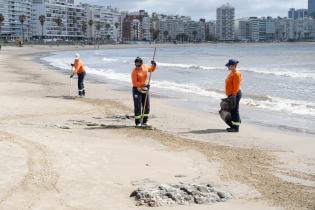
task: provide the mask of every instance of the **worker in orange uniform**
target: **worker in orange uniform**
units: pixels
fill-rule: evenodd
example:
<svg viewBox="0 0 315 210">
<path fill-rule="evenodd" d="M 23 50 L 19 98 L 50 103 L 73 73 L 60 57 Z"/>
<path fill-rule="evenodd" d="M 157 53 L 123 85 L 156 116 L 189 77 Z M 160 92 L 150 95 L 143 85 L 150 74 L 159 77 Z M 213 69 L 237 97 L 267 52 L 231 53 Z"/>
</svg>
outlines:
<svg viewBox="0 0 315 210">
<path fill-rule="evenodd" d="M 78 76 L 78 93 L 80 97 L 86 96 L 85 95 L 84 80 L 86 73 L 85 69 L 83 65 L 83 64 L 80 59 L 80 55 L 78 54 L 76 54 L 75 57 L 74 64 L 71 64 L 71 65 L 73 68 L 73 72 L 70 77 L 71 79 L 76 73 Z"/>
<path fill-rule="evenodd" d="M 143 64 L 143 59 L 139 57 L 138 56 L 135 60 L 135 67 L 131 75 L 133 87 L 132 91 L 133 95 L 134 105 L 134 109 L 135 121 L 136 127 L 142 127 L 140 126 L 146 127 L 151 126 L 148 124 L 148 120 L 150 109 L 150 98 L 148 92 L 150 85 L 148 84 L 149 80 L 149 72 L 153 72 L 157 69 L 155 61 L 151 61 L 151 66 L 147 66 Z M 141 119 L 143 116 L 143 124 L 141 124 Z M 144 115 L 142 116 L 143 109 L 145 109 L 144 111 Z M 146 99 L 147 96 L 147 101 Z"/>
<path fill-rule="evenodd" d="M 226 128 L 228 132 L 239 132 L 239 127 L 241 123 L 241 121 L 239 111 L 239 105 L 242 95 L 241 89 L 242 75 L 239 70 L 236 69 L 239 62 L 240 61 L 238 61 L 234 59 L 230 59 L 226 65 L 228 68 L 229 73 L 226 79 L 225 84 L 225 92 L 228 97 L 232 97 L 234 101 L 235 106 L 234 107 L 231 111 L 232 125 L 230 128 Z"/>
</svg>

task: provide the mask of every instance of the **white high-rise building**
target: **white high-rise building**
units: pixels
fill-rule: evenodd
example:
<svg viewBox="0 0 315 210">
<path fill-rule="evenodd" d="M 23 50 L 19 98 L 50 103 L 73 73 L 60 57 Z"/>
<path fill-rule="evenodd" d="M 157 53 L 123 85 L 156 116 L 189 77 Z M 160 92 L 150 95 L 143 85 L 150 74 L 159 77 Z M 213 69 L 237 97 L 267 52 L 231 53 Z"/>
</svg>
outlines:
<svg viewBox="0 0 315 210">
<path fill-rule="evenodd" d="M 278 18 L 275 20 L 276 30 L 276 35 L 275 39 L 283 41 L 287 40 L 288 26 L 288 22 L 291 20 L 287 18 Z M 304 22 L 304 20 L 302 19 L 300 20 L 296 20 L 293 22 Z M 303 29 L 302 29 L 301 30 L 301 34 L 303 31 Z M 301 28 L 302 28 L 303 28 L 303 24 L 302 24 Z"/>
<path fill-rule="evenodd" d="M 99 6 L 95 5 L 83 4 L 82 6 L 84 7 L 87 17 L 88 28 L 87 33 L 88 38 L 95 39 L 100 39 L 105 40 L 103 39 L 119 41 L 121 38 L 120 33 L 121 35 L 121 15 L 118 10 L 110 7 Z"/>
<path fill-rule="evenodd" d="M 1 37 L 3 38 L 9 36 L 10 32 L 9 23 L 9 19 L 8 4 L 8 0 L 0 0 L 0 13 L 4 18 L 4 20 L 0 26 L 1 28 L 0 35 L 0 39 Z"/>
<path fill-rule="evenodd" d="M 295 20 L 291 19 L 288 19 L 288 23 L 287 26 L 288 24 L 287 35 L 287 39 L 290 40 L 294 40 L 296 35 L 295 32 Z"/>
<path fill-rule="evenodd" d="M 276 31 L 276 27 L 275 20 L 271 17 L 267 17 L 266 20 L 266 40 L 274 40 Z"/>
<path fill-rule="evenodd" d="M 177 15 L 175 16 L 159 15 L 160 27 L 160 34 L 159 39 L 165 41 L 172 41 L 176 40 L 181 41 L 196 40 L 203 40 L 205 39 L 204 34 L 205 36 L 205 24 L 204 22 L 199 24 L 199 22 L 193 21 L 192 21 L 190 17 L 186 16 L 179 16 Z M 198 33 L 193 33 L 195 31 Z"/>
<path fill-rule="evenodd" d="M 16 38 L 20 38 L 29 39 L 31 36 L 31 24 L 32 4 L 32 0 L 0 0 L 0 10 L 3 15 L 6 19 L 3 26 L 3 34 L 9 38 L 13 39 Z M 25 18 L 20 18 L 20 17 L 24 17 Z"/>
<path fill-rule="evenodd" d="M 151 41 L 153 37 L 152 31 L 151 27 L 152 28 L 151 18 L 148 16 L 144 16 L 142 21 L 143 33 L 144 40 L 149 41 Z"/>
<path fill-rule="evenodd" d="M 303 19 L 297 20 L 295 22 L 295 29 L 296 39 L 300 40 L 304 40 L 313 39 L 315 38 L 315 20 L 311 18 L 307 19 L 301 20 Z"/>
<path fill-rule="evenodd" d="M 123 13 L 118 11 L 118 9 L 115 9 L 113 12 L 113 23 L 114 25 L 113 30 L 114 28 L 113 33 L 112 39 L 118 43 L 122 41 L 122 25 L 124 16 Z"/>
<path fill-rule="evenodd" d="M 260 33 L 259 24 L 260 22 L 258 18 L 256 17 L 250 17 L 249 19 L 250 35 L 252 41 L 259 41 L 259 31 Z"/>
<path fill-rule="evenodd" d="M 33 11 L 32 20 L 33 32 L 33 36 L 38 37 L 43 36 L 47 38 L 67 39 L 70 38 L 83 38 L 85 35 L 83 28 L 86 23 L 86 17 L 84 8 L 81 5 L 75 4 L 73 0 L 33 0 Z M 45 20 L 43 26 L 42 26 L 38 18 L 42 15 L 45 16 Z"/>
<path fill-rule="evenodd" d="M 123 21 L 123 38 L 122 36 L 123 41 L 151 41 L 152 39 L 152 32 L 151 30 L 153 26 L 153 23 L 151 18 L 146 11 L 142 10 L 139 10 L 139 11 L 126 14 L 126 15 Z"/>
<path fill-rule="evenodd" d="M 260 18 L 259 21 L 259 41 L 266 41 L 266 18 L 264 17 L 262 18 Z"/>
<path fill-rule="evenodd" d="M 188 40 L 194 42 L 198 42 L 205 41 L 205 31 L 206 27 L 205 22 L 204 20 L 200 20 L 199 22 L 190 20 L 190 21 L 185 22 L 185 33 L 188 37 Z"/>
<path fill-rule="evenodd" d="M 250 22 L 248 18 L 244 18 L 236 20 L 236 39 L 243 41 L 246 41 L 251 40 L 250 27 Z"/>
<path fill-rule="evenodd" d="M 216 26 L 217 39 L 221 41 L 231 41 L 235 39 L 235 33 L 234 29 L 235 19 L 235 8 L 233 7 L 228 3 L 218 8 L 217 9 L 217 22 L 216 20 L 217 28 Z"/>
</svg>

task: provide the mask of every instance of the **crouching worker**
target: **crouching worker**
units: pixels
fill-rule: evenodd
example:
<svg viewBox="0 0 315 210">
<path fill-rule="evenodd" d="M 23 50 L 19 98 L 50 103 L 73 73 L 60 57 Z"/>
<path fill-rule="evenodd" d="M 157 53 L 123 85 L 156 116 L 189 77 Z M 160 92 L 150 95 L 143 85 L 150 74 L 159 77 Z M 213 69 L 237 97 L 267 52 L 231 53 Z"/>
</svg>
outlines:
<svg viewBox="0 0 315 210">
<path fill-rule="evenodd" d="M 239 127 L 241 123 L 241 120 L 239 112 L 239 105 L 242 95 L 241 89 L 242 75 L 239 70 L 236 69 L 239 62 L 240 61 L 238 61 L 234 59 L 230 59 L 226 65 L 227 69 L 228 67 L 228 72 L 229 72 L 225 82 L 225 92 L 228 97 L 232 97 L 234 101 L 235 106 L 234 107 L 231 111 L 231 115 L 232 123 L 231 121 L 232 126 L 230 128 L 226 128 L 228 132 L 239 132 Z"/>
<path fill-rule="evenodd" d="M 81 97 L 85 96 L 84 79 L 86 74 L 85 69 L 83 65 L 83 64 L 80 59 L 80 55 L 76 53 L 74 63 L 70 65 L 73 67 L 73 72 L 70 77 L 71 79 L 76 73 L 78 76 L 78 93 Z"/>
<path fill-rule="evenodd" d="M 150 97 L 148 92 L 150 87 L 149 82 L 149 72 L 154 72 L 156 69 L 156 63 L 155 61 L 151 61 L 151 66 L 147 66 L 143 64 L 143 60 L 139 57 L 138 56 L 135 60 L 135 67 L 131 74 L 133 87 L 132 91 L 133 95 L 134 105 L 134 109 L 135 121 L 136 127 L 142 127 L 140 126 L 146 127 L 151 126 L 148 124 L 148 120 L 150 109 Z"/>
</svg>

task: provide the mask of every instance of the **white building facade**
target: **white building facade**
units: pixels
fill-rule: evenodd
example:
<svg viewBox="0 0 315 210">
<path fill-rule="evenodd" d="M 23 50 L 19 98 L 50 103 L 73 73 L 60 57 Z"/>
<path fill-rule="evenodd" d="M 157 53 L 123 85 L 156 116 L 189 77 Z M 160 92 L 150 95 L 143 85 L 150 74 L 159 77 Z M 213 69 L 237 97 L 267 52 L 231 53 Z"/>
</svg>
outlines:
<svg viewBox="0 0 315 210">
<path fill-rule="evenodd" d="M 43 36 L 46 38 L 66 39 L 81 38 L 85 37 L 84 28 L 83 24 L 86 24 L 86 16 L 84 8 L 81 5 L 75 4 L 73 0 L 33 0 L 33 13 L 32 17 L 33 35 L 35 37 L 39 37 Z M 43 15 L 45 19 L 43 26 L 40 24 L 39 17 Z"/>
<path fill-rule="evenodd" d="M 10 34 L 9 19 L 8 4 L 8 0 L 0 0 L 0 14 L 4 17 L 4 21 L 2 23 L 0 27 L 1 27 L 0 37 L 5 38 L 9 36 Z"/>
<path fill-rule="evenodd" d="M 32 35 L 31 23 L 32 7 L 32 0 L 0 0 L 0 12 L 6 20 L 2 23 L 2 32 L 1 32 L 3 36 L 4 37 L 8 39 L 24 38 L 25 40 L 29 39 Z M 23 19 L 19 18 L 23 16 L 24 17 Z"/>
<path fill-rule="evenodd" d="M 235 23 L 235 8 L 233 7 L 228 3 L 218 8 L 217 9 L 217 19 L 216 23 L 217 25 L 216 27 L 217 39 L 221 41 L 231 41 L 235 39 L 235 33 L 234 29 L 235 29 L 234 25 Z"/>
<path fill-rule="evenodd" d="M 121 34 L 122 16 L 120 12 L 116 9 L 109 7 L 93 5 L 86 4 L 82 4 L 85 10 L 87 17 L 88 28 L 87 32 L 87 36 L 90 40 L 91 39 L 112 40 L 117 41 L 121 40 Z"/>
</svg>

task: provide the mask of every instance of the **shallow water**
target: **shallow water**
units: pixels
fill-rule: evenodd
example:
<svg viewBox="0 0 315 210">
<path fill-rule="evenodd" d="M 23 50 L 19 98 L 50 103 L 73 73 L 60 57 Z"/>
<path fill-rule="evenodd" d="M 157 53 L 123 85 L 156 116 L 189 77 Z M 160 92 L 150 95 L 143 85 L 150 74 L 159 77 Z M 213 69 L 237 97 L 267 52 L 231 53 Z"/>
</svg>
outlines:
<svg viewBox="0 0 315 210">
<path fill-rule="evenodd" d="M 241 102 L 241 112 L 242 120 L 270 126 L 274 126 L 306 132 L 315 133 L 315 44 L 305 44 L 222 44 L 190 47 L 186 48 L 161 48 L 157 50 L 156 60 L 159 67 L 152 77 L 152 92 L 159 95 L 179 98 L 176 102 L 193 109 L 218 113 L 220 99 L 224 97 L 224 82 L 227 75 L 227 71 L 224 65 L 230 57 L 240 60 L 239 68 L 243 75 L 244 80 L 242 86 L 243 98 Z M 79 52 L 86 67 L 88 74 L 99 81 L 104 81 L 121 88 L 131 87 L 130 74 L 133 68 L 133 61 L 135 57 L 140 56 L 149 64 L 153 53 L 153 48 L 144 48 L 140 49 L 115 49 L 83 51 Z M 74 52 L 61 52 L 42 58 L 46 62 L 55 67 L 69 71 L 71 62 L 73 62 Z"/>
</svg>

